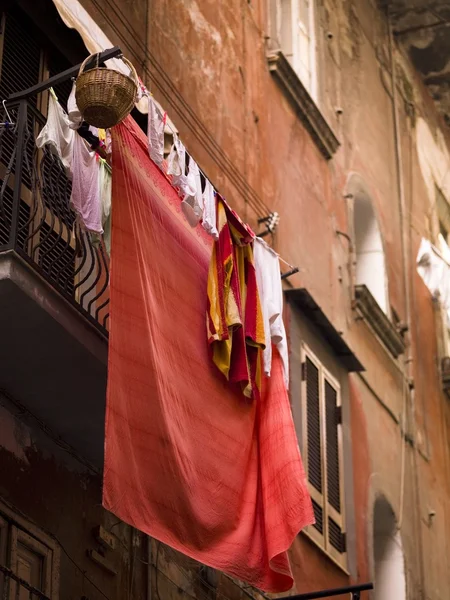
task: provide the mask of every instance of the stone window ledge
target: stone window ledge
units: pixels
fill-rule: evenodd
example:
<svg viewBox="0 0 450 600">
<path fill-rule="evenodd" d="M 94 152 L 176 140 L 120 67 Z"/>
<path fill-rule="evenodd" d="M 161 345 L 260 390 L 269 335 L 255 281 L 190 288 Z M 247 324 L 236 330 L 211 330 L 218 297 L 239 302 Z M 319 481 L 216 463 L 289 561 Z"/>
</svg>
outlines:
<svg viewBox="0 0 450 600">
<path fill-rule="evenodd" d="M 381 308 L 369 290 L 366 285 L 355 285 L 356 307 L 362 316 L 370 325 L 374 331 L 395 359 L 405 352 L 405 343 L 403 338 Z"/>
<path fill-rule="evenodd" d="M 323 155 L 327 160 L 331 159 L 337 150 L 340 144 L 333 132 L 315 103 L 285 56 L 280 50 L 269 54 L 267 58 L 270 72 L 290 101 L 299 117 L 310 134 L 313 140 Z"/>
</svg>

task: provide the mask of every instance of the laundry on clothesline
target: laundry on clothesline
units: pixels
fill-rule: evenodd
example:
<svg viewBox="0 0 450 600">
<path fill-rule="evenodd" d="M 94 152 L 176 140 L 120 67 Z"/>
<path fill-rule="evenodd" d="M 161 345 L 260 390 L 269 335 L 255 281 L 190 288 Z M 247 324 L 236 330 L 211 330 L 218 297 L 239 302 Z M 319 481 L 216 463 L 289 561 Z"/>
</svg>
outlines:
<svg viewBox="0 0 450 600">
<path fill-rule="evenodd" d="M 205 176 L 174 131 L 172 148 L 164 161 L 164 138 L 166 118 L 149 95 L 147 137 L 130 117 L 113 129 L 113 170 L 96 152 L 99 146 L 111 149 L 110 132 L 94 128 L 79 119 L 73 89 L 67 115 L 51 93 L 48 121 L 38 139 L 41 148 L 48 144 L 61 160 L 72 181 L 71 205 L 94 243 L 101 241 L 111 258 L 110 285 L 110 331 L 104 477 L 104 506 L 123 520 L 197 560 L 224 571 L 269 592 L 287 591 L 293 583 L 287 551 L 300 530 L 315 520 L 300 454 L 288 397 L 289 373 L 287 340 L 283 319 L 283 297 L 279 256 L 245 224 Z M 187 355 L 192 368 L 185 369 Z"/>
<path fill-rule="evenodd" d="M 59 103 L 53 90 L 51 88 L 49 96 L 47 121 L 36 139 L 36 147 L 41 148 L 48 145 L 52 152 L 59 157 L 68 175 L 72 177 L 73 147 L 75 133 L 70 127 L 70 122 L 67 115 Z"/>
<path fill-rule="evenodd" d="M 207 287 L 207 338 L 212 350 L 213 362 L 230 383 L 240 384 L 244 396 L 251 399 L 258 398 L 261 391 L 261 352 L 265 344 L 264 324 L 256 277 L 252 243 L 255 235 L 251 229 L 243 223 L 221 196 L 217 195 L 217 225 L 219 236 L 213 246 L 210 262 Z"/>
<path fill-rule="evenodd" d="M 440 302 L 445 309 L 447 314 L 447 319 L 450 327 L 450 249 L 442 236 L 443 235 L 439 235 L 439 248 L 437 248 L 428 240 L 423 238 L 421 242 L 417 257 L 417 270 L 435 300 Z"/>
<path fill-rule="evenodd" d="M 150 157 L 160 169 L 162 168 L 164 157 L 164 131 L 167 119 L 166 113 L 163 115 L 160 114 L 157 108 L 154 100 L 150 94 L 148 94 L 148 121 L 147 132 L 149 152 Z"/>
<path fill-rule="evenodd" d="M 276 346 L 282 360 L 284 377 L 286 389 L 289 389 L 289 373 L 288 350 L 286 334 L 283 318 L 283 293 L 280 275 L 279 257 L 265 241 L 257 237 L 254 244 L 254 256 L 257 282 L 262 308 L 265 333 L 265 347 L 263 353 L 263 359 L 264 371 L 267 376 L 271 376 L 272 354 L 272 343 Z"/>
<path fill-rule="evenodd" d="M 229 318 L 236 317 L 259 345 L 265 344 L 261 310 L 257 312 L 256 297 L 249 292 L 239 314 L 235 313 L 244 276 L 251 276 L 256 287 L 252 253 L 254 234 L 218 196 L 219 239 L 215 242 L 201 229 L 187 227 L 177 193 L 154 163 L 149 160 L 146 138 L 131 119 L 113 129 L 113 233 L 110 312 L 111 316 L 106 419 L 103 505 L 122 520 L 196 560 L 223 571 L 265 591 L 280 592 L 290 589 L 293 582 L 287 551 L 301 529 L 315 520 L 302 464 L 280 357 L 274 346 L 271 378 L 261 374 L 257 401 L 247 402 L 211 363 L 205 336 L 204 299 L 208 281 L 208 263 L 213 270 L 231 261 L 242 278 L 230 286 Z M 216 341 L 225 358 L 236 349 L 245 350 L 241 337 L 233 337 L 233 348 Z M 249 377 L 245 361 L 234 364 L 234 357 L 228 369 L 243 372 L 243 385 Z M 255 319 L 260 319 L 259 334 L 254 334 Z M 220 325 L 225 338 L 230 321 Z M 214 245 L 218 260 L 210 263 Z M 217 293 L 225 292 L 215 280 Z"/>
<path fill-rule="evenodd" d="M 103 233 L 103 223 L 108 221 L 101 216 L 104 211 L 102 207 L 103 203 L 101 191 L 105 186 L 101 181 L 101 159 L 92 146 L 98 147 L 101 143 L 106 147 L 107 134 L 79 120 L 79 112 L 76 106 L 73 86 L 68 103 L 69 116 L 60 105 L 53 90 L 50 89 L 47 121 L 36 140 L 37 148 L 49 147 L 60 159 L 72 184 L 70 203 L 83 227 L 87 230 L 97 234 Z M 99 136 L 102 136 L 105 142 L 101 141 Z"/>
</svg>

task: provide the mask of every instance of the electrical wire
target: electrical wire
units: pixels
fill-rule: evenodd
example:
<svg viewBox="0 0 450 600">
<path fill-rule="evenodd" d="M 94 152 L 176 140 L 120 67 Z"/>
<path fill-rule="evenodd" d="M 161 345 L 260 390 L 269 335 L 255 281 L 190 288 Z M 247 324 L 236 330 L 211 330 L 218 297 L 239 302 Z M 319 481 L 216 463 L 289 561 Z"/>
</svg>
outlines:
<svg viewBox="0 0 450 600">
<path fill-rule="evenodd" d="M 56 536 L 52 535 L 52 536 L 59 545 L 63 552 L 70 561 L 79 571 L 90 585 L 95 589 L 107 600 L 109 600 L 109 597 L 92 581 L 86 573 L 86 571 L 82 569 L 70 555 Z"/>
</svg>

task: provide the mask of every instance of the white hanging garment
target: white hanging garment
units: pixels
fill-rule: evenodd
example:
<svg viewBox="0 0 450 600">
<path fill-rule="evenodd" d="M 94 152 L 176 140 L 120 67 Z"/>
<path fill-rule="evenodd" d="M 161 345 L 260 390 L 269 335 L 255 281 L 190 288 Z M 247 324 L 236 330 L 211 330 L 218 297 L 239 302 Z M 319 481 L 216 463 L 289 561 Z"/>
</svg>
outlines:
<svg viewBox="0 0 450 600">
<path fill-rule="evenodd" d="M 264 371 L 267 376 L 271 375 L 272 353 L 272 343 L 276 345 L 282 360 L 286 389 L 289 389 L 289 365 L 287 339 L 282 315 L 283 311 L 283 295 L 280 268 L 278 255 L 260 238 L 255 238 L 254 247 L 254 256 L 257 284 L 263 315 L 265 334 L 265 348 L 263 352 L 263 361 Z"/>
<path fill-rule="evenodd" d="M 217 203 L 214 189 L 210 181 L 206 179 L 205 188 L 203 192 L 203 215 L 202 226 L 216 241 L 219 236 L 217 228 Z"/>
<path fill-rule="evenodd" d="M 203 197 L 201 187 L 201 183 L 200 172 L 197 164 L 191 157 L 189 162 L 188 185 L 190 188 L 195 189 L 195 194 L 186 194 L 181 204 L 183 212 L 189 224 L 193 227 L 197 226 L 202 218 L 203 212 Z"/>
<path fill-rule="evenodd" d="M 147 130 L 149 154 L 151 159 L 161 168 L 164 158 L 164 132 L 166 116 L 164 113 L 163 117 L 159 112 L 153 99 L 149 94 L 148 101 L 148 123 Z"/>
<path fill-rule="evenodd" d="M 448 322 L 450 326 L 450 268 L 445 259 L 450 258 L 450 249 L 441 235 L 439 241 L 441 247 L 440 249 L 443 257 L 440 257 L 433 248 L 432 244 L 427 239 L 422 239 L 417 258 L 417 270 L 433 297 L 434 301 L 439 301 L 446 310 Z"/>
<path fill-rule="evenodd" d="M 111 247 L 111 210 L 112 188 L 112 180 L 111 169 L 104 159 L 100 159 L 99 164 L 99 188 L 100 200 L 102 211 L 102 224 L 104 232 L 103 237 L 107 254 L 110 255 Z"/>
<path fill-rule="evenodd" d="M 76 82 L 74 82 L 72 88 L 71 92 L 68 99 L 67 106 L 70 128 L 75 130 L 79 128 L 83 122 L 83 118 L 78 108 L 75 95 L 76 93 Z"/>
<path fill-rule="evenodd" d="M 99 171 L 100 157 L 97 156 L 95 151 L 91 151 L 86 141 L 79 135 L 75 134 L 73 150 L 73 174 L 71 203 L 75 211 L 79 216 L 82 223 L 87 230 L 99 233 L 103 233 L 102 220 L 102 209 L 100 197 L 100 176 Z"/>
<path fill-rule="evenodd" d="M 174 138 L 174 142 L 168 157 L 168 167 L 167 174 L 172 176 L 172 183 L 174 187 L 178 187 L 180 191 L 180 195 L 183 197 L 187 195 L 194 196 L 196 191 L 194 186 L 192 184 L 192 177 L 190 181 L 188 177 L 185 173 L 186 169 L 186 149 L 175 133 Z"/>
<path fill-rule="evenodd" d="M 73 147 L 75 132 L 70 127 L 69 118 L 60 105 L 53 90 L 50 90 L 47 122 L 36 139 L 36 144 L 39 149 L 47 144 L 60 159 L 65 168 L 68 175 L 70 176 L 72 172 L 72 161 Z"/>
</svg>

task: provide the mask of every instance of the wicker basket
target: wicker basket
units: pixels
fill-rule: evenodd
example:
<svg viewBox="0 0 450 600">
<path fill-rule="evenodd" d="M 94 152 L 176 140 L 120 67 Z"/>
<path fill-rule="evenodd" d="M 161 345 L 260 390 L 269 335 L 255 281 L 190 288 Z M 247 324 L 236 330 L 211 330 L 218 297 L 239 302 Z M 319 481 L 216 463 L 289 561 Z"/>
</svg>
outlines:
<svg viewBox="0 0 450 600">
<path fill-rule="evenodd" d="M 131 69 L 131 77 L 115 70 L 98 66 L 99 54 L 90 56 L 82 63 L 76 83 L 76 102 L 84 120 L 93 126 L 105 129 L 118 124 L 130 113 L 135 103 L 138 86 L 138 76 L 131 62 L 122 56 L 123 62 Z M 85 65 L 93 56 L 97 56 L 97 63 L 94 68 L 84 71 Z"/>
</svg>

